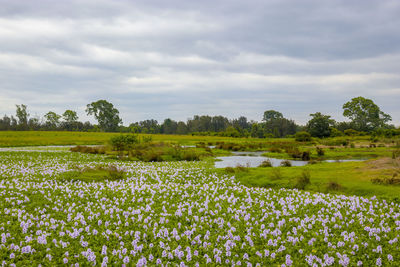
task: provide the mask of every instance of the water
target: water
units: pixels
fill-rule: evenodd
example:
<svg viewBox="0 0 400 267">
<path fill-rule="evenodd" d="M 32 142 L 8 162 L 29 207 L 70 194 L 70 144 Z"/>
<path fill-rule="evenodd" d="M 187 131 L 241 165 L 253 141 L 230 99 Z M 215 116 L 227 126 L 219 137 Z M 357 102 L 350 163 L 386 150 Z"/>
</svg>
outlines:
<svg viewBox="0 0 400 267">
<path fill-rule="evenodd" d="M 280 159 L 260 156 L 265 152 L 263 151 L 256 152 L 233 152 L 234 156 L 229 156 L 219 157 L 215 158 L 221 161 L 215 161 L 215 168 L 235 167 L 239 165 L 246 167 L 258 167 L 263 161 L 270 160 L 273 167 L 279 166 L 284 159 Z M 293 166 L 303 166 L 309 163 L 307 161 L 293 160 L 289 160 Z M 359 161 L 363 161 L 363 159 L 351 159 L 349 160 L 327 160 L 324 162 L 338 162 Z"/>
</svg>

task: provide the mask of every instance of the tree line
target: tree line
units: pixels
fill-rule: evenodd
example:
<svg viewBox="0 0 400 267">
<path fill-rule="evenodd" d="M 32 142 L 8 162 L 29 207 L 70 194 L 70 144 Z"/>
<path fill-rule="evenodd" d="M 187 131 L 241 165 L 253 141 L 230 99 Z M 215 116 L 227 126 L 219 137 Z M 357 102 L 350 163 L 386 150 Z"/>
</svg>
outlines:
<svg viewBox="0 0 400 267">
<path fill-rule="evenodd" d="M 343 105 L 343 115 L 348 118 L 349 122 L 337 122 L 330 117 L 319 112 L 310 114 L 310 119 L 306 125 L 298 125 L 292 120 L 284 117 L 281 112 L 274 110 L 268 110 L 264 112 L 261 122 L 250 120 L 243 116 L 231 120 L 223 116 L 196 115 L 186 121 L 178 121 L 168 118 L 161 123 L 154 119 L 150 119 L 132 123 L 128 126 L 123 126 L 118 110 L 109 101 L 101 100 L 88 104 L 85 111 L 88 115 L 92 115 L 97 121 L 97 125 L 89 122 L 82 122 L 78 120 L 77 111 L 67 110 L 61 115 L 51 111 L 45 114 L 43 118 L 29 116 L 26 104 L 16 105 L 16 115 L 0 117 L 0 130 L 48 130 L 81 131 L 128 132 L 155 134 L 177 134 L 208 135 L 236 137 L 255 137 L 259 138 L 272 137 L 285 137 L 292 136 L 298 132 L 303 131 L 309 132 L 311 136 L 323 138 L 324 137 L 346 135 L 369 134 L 379 132 L 394 135 L 400 134 L 399 130 L 387 123 L 391 121 L 391 116 L 381 111 L 379 107 L 371 100 L 363 97 L 355 97 Z"/>
</svg>

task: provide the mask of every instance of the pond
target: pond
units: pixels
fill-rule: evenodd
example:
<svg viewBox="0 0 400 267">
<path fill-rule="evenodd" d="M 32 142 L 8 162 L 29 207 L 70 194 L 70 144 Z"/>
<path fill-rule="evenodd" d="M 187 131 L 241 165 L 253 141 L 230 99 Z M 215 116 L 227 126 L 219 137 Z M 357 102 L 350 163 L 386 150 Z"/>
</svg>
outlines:
<svg viewBox="0 0 400 267">
<path fill-rule="evenodd" d="M 258 167 L 263 161 L 270 160 L 273 167 L 279 166 L 284 159 L 280 159 L 261 156 L 266 151 L 260 151 L 256 152 L 233 152 L 234 156 L 230 156 L 216 157 L 217 161 L 215 163 L 215 168 L 235 167 L 239 165 L 246 167 Z M 295 160 L 289 160 L 293 166 L 303 166 L 309 163 L 307 161 Z M 351 159 L 349 160 L 325 160 L 325 162 L 338 162 L 359 161 L 363 161 L 363 159 Z"/>
</svg>

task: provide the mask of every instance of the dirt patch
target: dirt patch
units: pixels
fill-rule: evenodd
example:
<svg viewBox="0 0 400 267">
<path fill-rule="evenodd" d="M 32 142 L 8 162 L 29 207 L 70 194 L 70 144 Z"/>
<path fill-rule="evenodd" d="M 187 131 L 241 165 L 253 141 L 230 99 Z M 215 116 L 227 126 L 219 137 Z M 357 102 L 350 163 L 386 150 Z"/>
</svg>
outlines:
<svg viewBox="0 0 400 267">
<path fill-rule="evenodd" d="M 366 162 L 366 168 L 371 169 L 381 170 L 386 169 L 400 169 L 400 158 L 393 159 L 388 157 L 384 157 L 386 158 L 380 158 L 375 160 L 369 161 Z"/>
</svg>

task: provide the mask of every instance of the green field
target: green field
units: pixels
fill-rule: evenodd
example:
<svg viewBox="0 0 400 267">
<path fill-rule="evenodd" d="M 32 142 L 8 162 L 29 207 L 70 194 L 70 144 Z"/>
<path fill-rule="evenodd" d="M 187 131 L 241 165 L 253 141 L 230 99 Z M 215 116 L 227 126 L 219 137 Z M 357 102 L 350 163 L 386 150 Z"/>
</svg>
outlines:
<svg viewBox="0 0 400 267">
<path fill-rule="evenodd" d="M 55 145 L 102 145 L 107 144 L 112 136 L 118 135 L 121 133 L 90 132 L 43 131 L 0 131 L 0 147 L 38 146 Z M 264 140 L 253 138 L 239 138 L 217 137 L 182 135 L 175 135 L 147 134 L 144 136 L 150 136 L 155 141 L 175 142 L 187 145 L 193 145 L 199 142 L 263 142 Z"/>
</svg>

